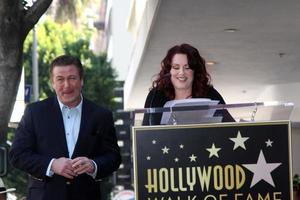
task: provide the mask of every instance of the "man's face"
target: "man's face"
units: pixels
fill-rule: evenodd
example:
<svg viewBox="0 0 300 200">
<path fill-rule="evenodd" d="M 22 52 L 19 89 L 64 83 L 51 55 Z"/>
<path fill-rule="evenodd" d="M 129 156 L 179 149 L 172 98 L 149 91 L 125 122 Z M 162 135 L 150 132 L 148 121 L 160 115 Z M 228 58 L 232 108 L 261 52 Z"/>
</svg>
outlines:
<svg viewBox="0 0 300 200">
<path fill-rule="evenodd" d="M 80 78 L 79 72 L 75 65 L 67 65 L 65 66 L 54 66 L 51 79 L 53 89 L 54 89 L 57 96 L 61 102 L 69 107 L 75 107 L 80 103 L 81 97 L 80 98 L 81 91 L 83 84 L 83 79 Z"/>
</svg>

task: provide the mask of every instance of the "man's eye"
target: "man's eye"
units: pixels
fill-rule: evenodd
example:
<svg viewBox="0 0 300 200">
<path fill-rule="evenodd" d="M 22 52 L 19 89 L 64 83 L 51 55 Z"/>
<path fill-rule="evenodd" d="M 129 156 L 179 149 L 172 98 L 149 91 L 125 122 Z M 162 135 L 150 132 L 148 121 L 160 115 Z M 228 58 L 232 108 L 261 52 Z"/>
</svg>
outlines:
<svg viewBox="0 0 300 200">
<path fill-rule="evenodd" d="M 77 80 L 77 77 L 70 77 L 69 80 L 73 80 L 71 81 Z"/>
</svg>

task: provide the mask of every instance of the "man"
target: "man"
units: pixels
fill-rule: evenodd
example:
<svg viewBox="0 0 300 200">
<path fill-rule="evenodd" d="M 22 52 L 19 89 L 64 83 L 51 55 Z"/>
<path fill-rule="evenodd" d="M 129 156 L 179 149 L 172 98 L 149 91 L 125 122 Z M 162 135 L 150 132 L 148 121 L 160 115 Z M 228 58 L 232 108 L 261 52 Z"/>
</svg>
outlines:
<svg viewBox="0 0 300 200">
<path fill-rule="evenodd" d="M 7 189 L 4 184 L 1 178 L 0 179 L 0 200 L 6 200 L 7 198 L 7 193 L 12 192 L 16 190 L 15 188 L 11 188 Z"/>
<path fill-rule="evenodd" d="M 50 73 L 51 83 L 56 95 L 39 102 L 28 105 L 18 128 L 9 154 L 9 158 L 13 166 L 25 171 L 29 174 L 29 183 L 28 187 L 27 200 L 93 200 L 100 199 L 100 179 L 109 175 L 118 168 L 121 161 L 119 148 L 117 142 L 112 115 L 110 111 L 96 105 L 85 98 L 81 95 L 81 91 L 83 84 L 83 68 L 79 59 L 68 55 L 64 55 L 55 59 L 52 63 L 50 69 Z"/>
</svg>

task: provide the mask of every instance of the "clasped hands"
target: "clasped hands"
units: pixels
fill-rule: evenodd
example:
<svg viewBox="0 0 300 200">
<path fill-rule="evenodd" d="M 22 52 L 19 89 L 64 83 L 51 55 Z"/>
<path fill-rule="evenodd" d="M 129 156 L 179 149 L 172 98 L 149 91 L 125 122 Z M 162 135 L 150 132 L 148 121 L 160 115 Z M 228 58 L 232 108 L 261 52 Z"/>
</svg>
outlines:
<svg viewBox="0 0 300 200">
<path fill-rule="evenodd" d="M 72 179 L 77 176 L 81 174 L 86 173 L 92 174 L 95 170 L 94 162 L 86 157 L 78 157 L 74 159 L 64 158 L 66 157 L 60 157 L 62 158 L 55 159 L 52 164 L 51 166 L 51 170 L 56 174 L 63 176 L 67 178 Z"/>
</svg>

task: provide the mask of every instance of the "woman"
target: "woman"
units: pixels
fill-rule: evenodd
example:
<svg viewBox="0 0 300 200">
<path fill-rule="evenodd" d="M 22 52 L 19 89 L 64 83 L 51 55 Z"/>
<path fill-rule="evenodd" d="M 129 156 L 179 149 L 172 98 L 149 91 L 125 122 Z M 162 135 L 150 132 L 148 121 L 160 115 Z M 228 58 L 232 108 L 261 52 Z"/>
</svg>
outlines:
<svg viewBox="0 0 300 200">
<path fill-rule="evenodd" d="M 155 107 L 163 107 L 166 102 L 170 100 L 177 100 L 191 98 L 208 98 L 212 100 L 219 100 L 219 104 L 225 104 L 224 100 L 218 92 L 210 83 L 210 75 L 206 72 L 205 60 L 200 55 L 197 49 L 188 44 L 180 44 L 182 45 L 177 45 L 168 50 L 167 54 L 161 63 L 161 70 L 157 78 L 152 84 L 152 88 L 147 97 L 144 108 Z M 144 116 L 143 125 L 155 125 L 160 124 L 161 114 L 157 114 L 147 115 Z M 234 121 L 227 111 L 223 116 L 223 121 Z"/>
</svg>

